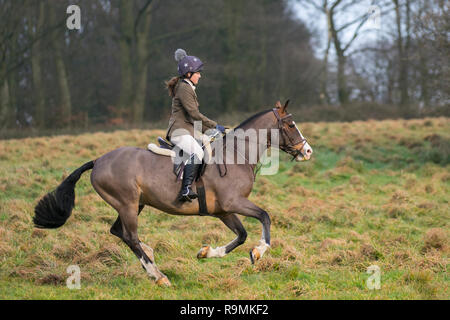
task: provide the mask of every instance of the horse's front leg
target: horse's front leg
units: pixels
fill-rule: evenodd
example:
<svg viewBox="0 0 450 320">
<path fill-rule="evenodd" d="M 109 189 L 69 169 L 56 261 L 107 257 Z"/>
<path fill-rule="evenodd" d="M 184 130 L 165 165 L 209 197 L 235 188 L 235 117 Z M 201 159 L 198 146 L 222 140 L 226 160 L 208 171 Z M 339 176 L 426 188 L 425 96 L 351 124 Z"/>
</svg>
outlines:
<svg viewBox="0 0 450 320">
<path fill-rule="evenodd" d="M 237 236 L 235 239 L 228 244 L 224 246 L 213 248 L 209 246 L 203 246 L 197 254 L 197 258 L 201 259 L 202 258 L 222 257 L 224 256 L 233 250 L 238 246 L 244 243 L 247 237 L 247 233 L 241 222 L 237 216 L 233 213 L 228 213 L 219 217 L 225 225 L 231 229 Z"/>
<path fill-rule="evenodd" d="M 254 204 L 246 198 L 240 198 L 227 207 L 227 211 L 232 210 L 230 211 L 235 212 L 241 214 L 245 216 L 252 217 L 257 219 L 261 222 L 262 226 L 262 237 L 258 246 L 255 246 L 250 252 L 250 257 L 252 264 L 257 260 L 259 260 L 270 247 L 270 227 L 271 223 L 270 218 L 267 212 Z"/>
</svg>

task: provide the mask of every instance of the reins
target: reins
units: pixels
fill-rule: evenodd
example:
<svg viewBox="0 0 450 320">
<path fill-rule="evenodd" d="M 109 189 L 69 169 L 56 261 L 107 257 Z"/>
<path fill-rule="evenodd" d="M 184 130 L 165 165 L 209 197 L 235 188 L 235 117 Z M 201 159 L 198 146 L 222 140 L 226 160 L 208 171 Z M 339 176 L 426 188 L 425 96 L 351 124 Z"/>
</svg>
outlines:
<svg viewBox="0 0 450 320">
<path fill-rule="evenodd" d="M 300 133 L 300 139 L 296 138 L 292 138 L 289 133 L 284 126 L 283 122 L 287 119 L 292 118 L 292 114 L 288 114 L 281 117 L 278 112 L 277 108 L 273 108 L 272 110 L 277 120 L 278 124 L 278 128 L 281 132 L 282 137 L 284 146 L 279 148 L 282 150 L 292 155 L 293 156 L 292 160 L 293 160 L 300 155 L 307 141 Z M 249 160 L 236 149 L 236 145 L 234 144 L 234 151 L 244 159 L 248 164 L 251 168 L 255 182 L 256 176 L 262 165 L 261 163 L 258 168 L 258 164 L 250 164 Z M 227 173 L 227 166 L 225 160 L 223 164 L 225 170 L 223 174 L 220 166 L 217 162 L 217 165 L 220 177 L 224 177 Z M 265 146 L 266 148 L 270 148 L 272 142 L 270 133 L 268 131 L 267 136 L 267 142 Z M 223 138 L 232 137 L 238 140 L 243 140 L 247 141 L 247 139 L 241 139 L 235 135 L 228 133 Z M 295 149 L 296 144 L 297 145 L 299 144 L 302 143 L 301 148 Z M 258 143 L 258 147 L 263 144 Z M 221 147 L 224 148 L 226 144 Z M 234 132 L 236 128 L 234 128 L 233 131 Z M 250 142 L 250 138 L 248 141 Z"/>
</svg>

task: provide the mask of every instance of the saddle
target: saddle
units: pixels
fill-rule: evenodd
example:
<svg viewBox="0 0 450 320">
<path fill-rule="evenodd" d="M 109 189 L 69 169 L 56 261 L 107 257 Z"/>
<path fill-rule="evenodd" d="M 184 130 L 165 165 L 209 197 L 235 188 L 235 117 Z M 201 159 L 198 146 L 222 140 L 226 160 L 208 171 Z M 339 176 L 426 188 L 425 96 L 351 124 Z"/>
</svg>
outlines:
<svg viewBox="0 0 450 320">
<path fill-rule="evenodd" d="M 158 137 L 158 143 L 161 145 L 158 147 L 165 149 L 173 150 L 172 149 L 176 146 L 174 145 L 170 142 L 161 137 Z"/>
<path fill-rule="evenodd" d="M 189 157 L 191 155 L 186 154 L 179 148 L 167 140 L 161 137 L 156 138 L 160 146 L 158 146 L 152 143 L 148 144 L 148 149 L 154 153 L 165 156 L 169 156 L 175 158 L 174 161 L 173 172 L 175 175 L 177 180 L 182 180 L 183 171 L 185 162 Z M 196 176 L 195 181 L 198 181 L 203 174 L 206 166 L 205 159 L 204 158 Z M 210 146 L 205 148 L 205 152 L 208 152 L 209 156 L 211 155 L 211 150 Z"/>
</svg>

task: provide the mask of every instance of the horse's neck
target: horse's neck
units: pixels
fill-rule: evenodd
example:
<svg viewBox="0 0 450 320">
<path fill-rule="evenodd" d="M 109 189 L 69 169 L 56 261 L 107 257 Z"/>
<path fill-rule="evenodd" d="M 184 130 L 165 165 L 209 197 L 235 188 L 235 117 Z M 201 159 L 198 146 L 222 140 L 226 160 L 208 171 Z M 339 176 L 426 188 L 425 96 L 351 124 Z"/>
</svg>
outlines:
<svg viewBox="0 0 450 320">
<path fill-rule="evenodd" d="M 268 147 L 268 140 L 271 134 L 271 129 L 275 129 L 272 122 L 271 123 L 262 117 L 256 119 L 250 123 L 246 124 L 243 128 L 238 128 L 245 131 L 251 129 L 256 131 L 256 141 L 245 142 L 245 155 L 248 160 L 249 158 L 250 143 L 256 143 L 257 152 L 256 156 L 257 158 L 257 162 L 259 162 L 261 157 Z"/>
</svg>

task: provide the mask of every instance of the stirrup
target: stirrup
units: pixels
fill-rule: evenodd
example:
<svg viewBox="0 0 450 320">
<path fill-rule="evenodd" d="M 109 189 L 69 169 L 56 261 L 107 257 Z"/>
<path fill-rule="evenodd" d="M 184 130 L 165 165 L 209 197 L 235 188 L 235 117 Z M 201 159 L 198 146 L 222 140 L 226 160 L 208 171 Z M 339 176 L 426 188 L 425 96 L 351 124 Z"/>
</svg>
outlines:
<svg viewBox="0 0 450 320">
<path fill-rule="evenodd" d="M 192 202 L 192 199 L 194 199 L 198 198 L 198 195 L 192 190 L 190 186 L 186 186 L 187 192 L 181 192 L 184 190 L 181 190 L 178 199 L 181 201 L 187 201 Z"/>
</svg>

